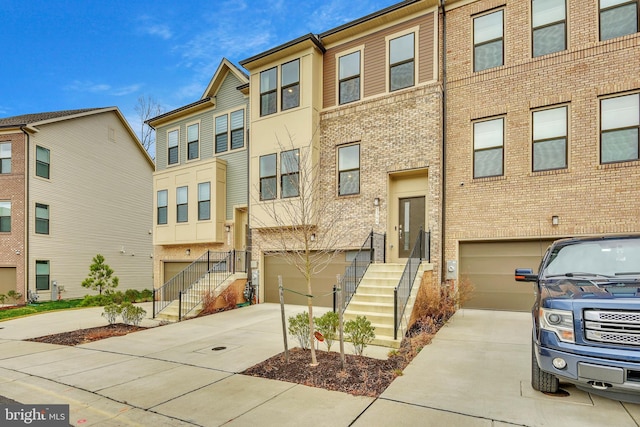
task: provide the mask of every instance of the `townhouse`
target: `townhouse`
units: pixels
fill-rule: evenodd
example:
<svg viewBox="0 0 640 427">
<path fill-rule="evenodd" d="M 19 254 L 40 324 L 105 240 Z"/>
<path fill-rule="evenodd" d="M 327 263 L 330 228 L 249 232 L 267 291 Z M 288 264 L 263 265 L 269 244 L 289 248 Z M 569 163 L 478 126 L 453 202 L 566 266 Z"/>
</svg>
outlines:
<svg viewBox="0 0 640 427">
<path fill-rule="evenodd" d="M 81 298 L 89 292 L 80 283 L 87 277 L 93 257 L 100 252 L 120 279 L 119 289 L 148 289 L 152 288 L 151 265 L 152 260 L 151 219 L 151 184 L 153 162 L 117 107 L 109 107 L 22 115 L 0 119 L 0 293 L 5 294 L 11 290 L 21 293 L 23 303 L 29 295 L 36 295 L 40 301 L 61 298 Z"/>
<path fill-rule="evenodd" d="M 516 310 L 528 310 L 533 300 L 532 288 L 513 282 L 514 267 L 536 267 L 550 240 L 577 235 L 640 232 L 640 200 L 637 195 L 640 182 L 639 140 L 640 118 L 640 34 L 638 30 L 638 1 L 616 0 L 491 0 L 463 1 L 447 0 L 444 19 L 446 39 L 445 117 L 446 177 L 445 200 L 445 256 L 452 271 L 448 279 L 466 278 L 475 284 L 475 294 L 468 307 Z"/>
<path fill-rule="evenodd" d="M 248 76 L 227 60 L 223 58 L 200 100 L 148 120 L 148 124 L 156 130 L 156 169 L 153 175 L 153 205 L 154 285 L 157 289 L 208 251 L 220 253 L 237 250 L 235 262 L 239 265 L 245 265 L 245 252 L 248 246 L 248 133 L 249 129 Z"/>
</svg>

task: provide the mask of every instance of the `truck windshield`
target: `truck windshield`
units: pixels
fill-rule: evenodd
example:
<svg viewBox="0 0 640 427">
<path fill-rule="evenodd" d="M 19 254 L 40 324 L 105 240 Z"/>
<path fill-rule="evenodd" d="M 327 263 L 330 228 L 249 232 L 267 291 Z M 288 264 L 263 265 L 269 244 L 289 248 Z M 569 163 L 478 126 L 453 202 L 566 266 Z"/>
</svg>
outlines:
<svg viewBox="0 0 640 427">
<path fill-rule="evenodd" d="M 616 276 L 640 274 L 640 238 L 635 239 L 617 239 L 577 242 L 567 245 L 555 247 L 550 254 L 542 273 L 546 276 L 569 275 L 578 275 L 583 276 L 588 275 L 612 277 Z"/>
</svg>

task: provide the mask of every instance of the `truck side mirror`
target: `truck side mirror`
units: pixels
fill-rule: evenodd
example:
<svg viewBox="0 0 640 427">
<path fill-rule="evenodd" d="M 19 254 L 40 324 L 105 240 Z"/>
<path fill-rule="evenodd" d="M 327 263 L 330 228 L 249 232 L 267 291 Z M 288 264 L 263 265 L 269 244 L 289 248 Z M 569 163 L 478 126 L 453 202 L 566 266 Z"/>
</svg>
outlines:
<svg viewBox="0 0 640 427">
<path fill-rule="evenodd" d="M 533 270 L 529 268 L 519 268 L 515 270 L 515 280 L 521 282 L 536 282 L 538 278 L 538 275 L 533 273 Z"/>
</svg>

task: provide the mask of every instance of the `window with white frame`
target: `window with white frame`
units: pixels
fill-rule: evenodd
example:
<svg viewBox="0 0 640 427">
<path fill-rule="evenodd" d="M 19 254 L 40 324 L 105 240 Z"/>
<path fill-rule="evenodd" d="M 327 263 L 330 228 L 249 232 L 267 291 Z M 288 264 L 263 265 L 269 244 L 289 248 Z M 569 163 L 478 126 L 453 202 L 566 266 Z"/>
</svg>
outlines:
<svg viewBox="0 0 640 427">
<path fill-rule="evenodd" d="M 228 114 L 224 114 L 215 118 L 215 149 L 216 153 L 220 153 L 228 151 Z"/>
<path fill-rule="evenodd" d="M 567 106 L 560 107 L 535 111 L 533 113 L 533 171 L 538 171 L 567 168 Z"/>
<path fill-rule="evenodd" d="M 415 83 L 415 33 L 411 33 L 389 40 L 389 83 L 391 91 L 413 86 Z"/>
<path fill-rule="evenodd" d="M 358 101 L 360 98 L 361 66 L 361 51 L 357 51 L 346 55 L 339 57 L 338 63 L 339 71 L 339 104 L 345 104 L 351 102 Z"/>
<path fill-rule="evenodd" d="M 36 203 L 35 212 L 35 230 L 36 234 L 42 234 L 49 235 L 49 206 L 44 204 Z"/>
<path fill-rule="evenodd" d="M 177 164 L 179 161 L 179 154 L 178 156 L 179 150 L 178 151 L 179 143 L 179 130 L 176 129 L 168 132 L 167 136 L 168 144 L 168 165 Z"/>
<path fill-rule="evenodd" d="M 50 266 L 49 261 L 40 260 L 36 260 L 36 290 L 49 290 L 50 282 Z"/>
<path fill-rule="evenodd" d="M 0 232 L 11 232 L 11 201 L 0 201 Z"/>
<path fill-rule="evenodd" d="M 197 159 L 199 156 L 199 124 L 195 123 L 187 126 L 187 150 L 188 154 L 187 155 L 189 160 Z"/>
<path fill-rule="evenodd" d="M 168 190 L 159 190 L 157 193 L 157 225 L 163 225 L 167 224 L 168 220 Z"/>
<path fill-rule="evenodd" d="M 277 158 L 276 154 L 268 154 L 270 155 L 261 156 L 259 162 L 260 186 L 260 200 L 274 200 L 277 196 L 277 167 L 276 169 Z"/>
<path fill-rule="evenodd" d="M 260 116 L 263 116 L 275 113 L 277 109 L 277 66 L 260 73 Z"/>
<path fill-rule="evenodd" d="M 474 18 L 473 22 L 474 34 L 474 71 L 478 72 L 487 69 L 503 65 L 503 10 L 499 10 L 494 12 Z"/>
<path fill-rule="evenodd" d="M 297 59 L 286 63 L 281 66 L 281 109 L 285 110 L 297 107 L 300 105 L 300 63 L 299 59 Z"/>
<path fill-rule="evenodd" d="M 566 50 L 566 0 L 532 0 L 532 21 L 533 55 L 535 57 Z"/>
<path fill-rule="evenodd" d="M 210 186 L 210 182 L 198 183 L 198 220 L 210 220 L 210 205 L 211 195 Z"/>
<path fill-rule="evenodd" d="M 178 187 L 176 190 L 176 198 L 177 212 L 176 221 L 179 223 L 188 222 L 188 187 L 184 186 L 185 187 Z"/>
<path fill-rule="evenodd" d="M 640 94 L 634 94 L 603 99 L 601 99 L 601 163 L 608 163 L 639 160 L 639 152 L 640 114 Z"/>
<path fill-rule="evenodd" d="M 231 149 L 238 149 L 244 147 L 244 136 L 245 132 L 244 127 L 244 110 L 233 111 L 230 115 L 231 139 Z"/>
<path fill-rule="evenodd" d="M 40 146 L 36 146 L 36 176 L 48 179 L 50 178 L 50 150 Z"/>
<path fill-rule="evenodd" d="M 11 142 L 0 142 L 0 174 L 7 174 L 11 173 Z"/>
<path fill-rule="evenodd" d="M 355 144 L 338 148 L 338 193 L 340 196 L 347 195 L 358 194 L 360 189 L 360 144 Z"/>
<path fill-rule="evenodd" d="M 503 153 L 504 141 L 504 118 L 490 119 L 473 123 L 474 141 L 474 178 L 479 178 L 497 176 L 503 175 L 503 169 L 504 157 Z"/>
<path fill-rule="evenodd" d="M 639 0 L 600 0 L 600 40 L 603 41 L 622 36 L 638 32 L 639 23 L 638 22 L 639 16 L 638 12 L 639 4 Z"/>
<path fill-rule="evenodd" d="M 299 150 L 297 149 L 286 151 L 281 153 L 281 169 L 280 173 L 281 183 L 281 197 L 284 198 L 295 197 L 299 196 Z"/>
</svg>

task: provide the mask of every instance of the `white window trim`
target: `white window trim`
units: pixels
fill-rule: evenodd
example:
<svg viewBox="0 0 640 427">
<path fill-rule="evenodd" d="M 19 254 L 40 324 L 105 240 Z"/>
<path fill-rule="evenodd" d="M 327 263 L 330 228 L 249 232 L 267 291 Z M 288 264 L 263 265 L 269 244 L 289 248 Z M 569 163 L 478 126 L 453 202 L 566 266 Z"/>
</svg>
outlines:
<svg viewBox="0 0 640 427">
<path fill-rule="evenodd" d="M 364 44 L 337 53 L 334 55 L 335 61 L 335 87 L 335 105 L 338 106 L 353 104 L 363 100 L 364 98 L 364 56 L 365 46 Z M 360 96 L 359 100 L 344 104 L 340 104 L 340 58 L 356 52 L 360 50 Z"/>
<path fill-rule="evenodd" d="M 228 109 L 220 112 L 216 111 L 213 115 L 213 153 L 214 157 L 225 155 L 234 152 L 245 150 L 247 149 L 247 132 L 248 128 L 247 123 L 248 118 L 247 115 L 247 109 L 246 105 L 241 107 Z M 243 147 L 232 149 L 231 146 L 231 133 L 232 129 L 231 124 L 231 113 L 232 113 L 242 110 L 244 119 L 243 128 Z M 216 154 L 216 118 L 224 115 L 227 115 L 227 150 Z"/>
<path fill-rule="evenodd" d="M 52 182 L 53 180 L 51 173 L 52 157 L 53 151 L 50 146 L 38 143 L 34 146 L 33 161 L 33 178 L 37 179 L 43 182 Z M 49 178 L 40 177 L 36 174 L 37 164 L 37 147 L 40 147 L 49 150 Z"/>
<path fill-rule="evenodd" d="M 181 165 L 180 158 L 181 134 L 179 125 L 178 126 L 166 130 L 166 151 L 167 155 L 166 162 L 167 168 L 179 166 Z M 174 164 L 170 164 L 169 161 L 169 134 L 174 131 L 178 131 L 178 143 L 177 147 L 178 151 L 178 161 Z"/>
<path fill-rule="evenodd" d="M 201 131 L 202 127 L 200 118 L 197 120 L 186 123 L 185 128 L 185 133 L 186 155 L 186 162 L 188 163 L 200 160 L 201 156 Z M 189 159 L 189 152 L 188 154 L 189 149 L 188 132 L 189 127 L 196 124 L 198 125 L 198 154 L 196 158 Z M 181 145 L 179 141 L 178 146 Z"/>
<path fill-rule="evenodd" d="M 419 64 L 420 60 L 419 53 L 420 27 L 419 25 L 385 36 L 385 87 L 387 93 L 395 93 L 417 87 L 419 84 Z M 414 32 L 414 85 L 406 88 L 391 91 L 390 84 L 390 40 L 404 36 Z"/>
</svg>

